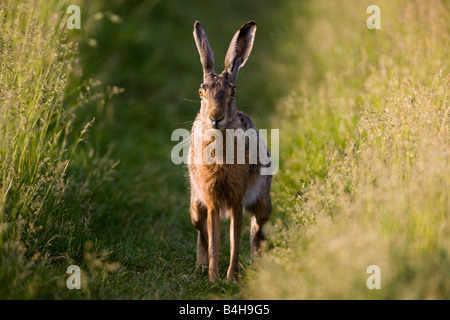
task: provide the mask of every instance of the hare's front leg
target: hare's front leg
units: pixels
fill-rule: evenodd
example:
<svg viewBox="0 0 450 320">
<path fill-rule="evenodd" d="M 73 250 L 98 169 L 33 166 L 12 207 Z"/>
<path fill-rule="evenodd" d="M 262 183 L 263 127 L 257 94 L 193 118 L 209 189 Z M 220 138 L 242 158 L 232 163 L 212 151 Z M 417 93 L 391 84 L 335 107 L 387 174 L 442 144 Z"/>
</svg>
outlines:
<svg viewBox="0 0 450 320">
<path fill-rule="evenodd" d="M 191 204 L 190 209 L 191 221 L 194 227 L 198 230 L 197 249 L 197 258 L 196 265 L 207 266 L 208 264 L 208 242 L 207 219 L 207 210 L 205 206 L 201 203 L 192 198 L 191 199 Z"/>
<path fill-rule="evenodd" d="M 219 258 L 220 236 L 220 230 L 221 226 L 220 221 L 220 211 L 214 208 L 208 208 L 207 213 L 207 219 L 208 241 L 208 245 L 209 267 L 209 278 L 212 283 L 219 279 L 219 275 L 218 262 Z"/>
<path fill-rule="evenodd" d="M 238 277 L 239 250 L 241 229 L 242 223 L 243 209 L 242 205 L 236 205 L 232 210 L 230 217 L 230 262 L 227 274 L 227 281 L 237 281 Z"/>
</svg>

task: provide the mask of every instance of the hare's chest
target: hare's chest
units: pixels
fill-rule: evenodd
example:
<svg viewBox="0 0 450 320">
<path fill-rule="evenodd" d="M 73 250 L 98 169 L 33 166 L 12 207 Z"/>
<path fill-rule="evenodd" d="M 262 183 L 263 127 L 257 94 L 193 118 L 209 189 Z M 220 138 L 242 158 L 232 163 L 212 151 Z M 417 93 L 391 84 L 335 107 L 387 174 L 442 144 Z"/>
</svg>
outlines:
<svg viewBox="0 0 450 320">
<path fill-rule="evenodd" d="M 190 170 L 190 175 L 191 185 L 195 188 L 194 192 L 198 194 L 199 200 L 207 205 L 210 202 L 219 202 L 225 205 L 230 205 L 242 202 L 244 194 L 246 190 L 246 182 L 248 178 L 248 169 L 246 165 L 222 165 L 212 164 L 208 165 L 203 164 L 195 166 L 192 166 Z"/>
</svg>

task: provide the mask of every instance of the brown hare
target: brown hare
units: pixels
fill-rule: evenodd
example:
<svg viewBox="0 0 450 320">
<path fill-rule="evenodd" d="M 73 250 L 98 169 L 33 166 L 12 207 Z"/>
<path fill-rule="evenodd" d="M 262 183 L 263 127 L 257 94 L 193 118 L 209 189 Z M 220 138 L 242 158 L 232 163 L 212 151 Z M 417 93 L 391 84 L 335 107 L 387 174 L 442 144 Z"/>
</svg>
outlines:
<svg viewBox="0 0 450 320">
<path fill-rule="evenodd" d="M 239 247 L 243 210 L 253 213 L 251 224 L 251 250 L 252 260 L 259 251 L 265 238 L 263 228 L 269 217 L 272 208 L 270 192 L 272 174 L 261 175 L 261 167 L 270 167 L 270 162 L 264 164 L 258 159 L 252 163 L 249 152 L 252 148 L 249 136 L 245 136 L 245 162 L 229 161 L 230 152 L 236 150 L 237 139 L 231 139 L 232 149 L 228 140 L 218 144 L 218 139 L 204 138 L 208 130 L 220 131 L 224 138 L 228 129 L 245 131 L 254 130 L 258 138 L 254 140 L 260 153 L 270 157 L 266 146 L 249 116 L 237 110 L 235 99 L 235 84 L 239 69 L 245 64 L 251 52 L 257 28 L 255 22 L 251 21 L 244 24 L 231 40 L 225 59 L 225 69 L 220 75 L 214 72 L 214 57 L 205 32 L 200 23 L 196 20 L 193 33 L 203 69 L 203 82 L 200 86 L 201 108 L 193 124 L 191 133 L 190 158 L 194 160 L 195 143 L 201 151 L 213 144 L 223 149 L 223 156 L 227 161 L 206 163 L 202 157 L 199 162 L 190 161 L 188 165 L 191 194 L 190 212 L 192 224 L 198 229 L 197 250 L 197 265 L 209 265 L 209 280 L 214 281 L 219 279 L 218 263 L 220 236 L 220 217 L 230 216 L 230 262 L 227 274 L 228 281 L 236 281 L 238 274 Z M 231 159 L 236 161 L 237 155 L 231 154 Z"/>
</svg>

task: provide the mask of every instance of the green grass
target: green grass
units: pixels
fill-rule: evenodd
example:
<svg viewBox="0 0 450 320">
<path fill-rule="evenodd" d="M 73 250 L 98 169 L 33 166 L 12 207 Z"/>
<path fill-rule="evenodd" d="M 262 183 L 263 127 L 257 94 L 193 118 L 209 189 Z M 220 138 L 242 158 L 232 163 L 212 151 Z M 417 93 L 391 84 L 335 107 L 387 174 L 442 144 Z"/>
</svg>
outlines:
<svg viewBox="0 0 450 320">
<path fill-rule="evenodd" d="M 82 9 L 82 30 L 64 29 L 68 1 L 32 0 L 23 5 L 16 1 L 3 1 L 1 9 L 0 52 L 0 170 L 0 297 L 26 299 L 93 299 L 320 298 L 449 298 L 449 155 L 448 90 L 449 8 L 445 2 L 381 2 L 382 30 L 367 30 L 366 25 L 368 2 L 285 1 L 234 1 L 184 4 L 178 1 L 75 1 Z M 207 271 L 195 267 L 196 231 L 190 221 L 186 168 L 172 164 L 170 135 L 175 128 L 189 129 L 200 105 L 196 91 L 203 75 L 192 35 L 193 22 L 199 19 L 207 32 L 219 69 L 232 35 L 245 21 L 254 20 L 259 24 L 252 55 L 238 77 L 237 107 L 250 115 L 258 127 L 280 129 L 280 171 L 274 178 L 272 193 L 274 208 L 268 227 L 268 251 L 254 266 L 249 263 L 249 217 L 245 217 L 241 247 L 241 283 L 231 284 L 225 281 L 209 284 Z M 382 289 L 374 291 L 366 289 L 366 267 L 372 264 L 381 265 Z M 227 222 L 223 222 L 219 267 L 223 280 L 228 266 L 229 246 Z M 67 290 L 65 269 L 72 264 L 81 266 L 82 290 Z"/>
<path fill-rule="evenodd" d="M 276 187 L 290 181 L 299 191 L 285 221 L 284 243 L 258 262 L 242 295 L 249 298 L 295 299 L 448 299 L 450 295 L 449 251 L 448 232 L 450 207 L 449 150 L 448 50 L 450 43 L 447 21 L 449 17 L 448 7 L 442 2 L 433 1 L 428 3 L 410 2 L 379 2 L 382 12 L 382 29 L 371 31 L 364 28 L 364 17 L 356 14 L 371 3 L 361 3 L 357 6 L 316 2 L 310 10 L 317 10 L 317 16 L 309 31 L 313 39 L 323 35 L 317 52 L 324 65 L 325 79 L 314 85 L 305 83 L 300 94 L 296 93 L 279 105 L 279 123 L 284 123 L 292 150 L 285 162 L 286 177 L 276 180 Z M 377 264 L 381 270 L 381 290 L 368 290 L 366 268 Z M 305 173 L 320 167 L 324 172 L 305 179 Z M 286 189 L 286 197 L 291 196 L 291 190 Z M 320 166 L 325 156 L 326 166 Z"/>
</svg>

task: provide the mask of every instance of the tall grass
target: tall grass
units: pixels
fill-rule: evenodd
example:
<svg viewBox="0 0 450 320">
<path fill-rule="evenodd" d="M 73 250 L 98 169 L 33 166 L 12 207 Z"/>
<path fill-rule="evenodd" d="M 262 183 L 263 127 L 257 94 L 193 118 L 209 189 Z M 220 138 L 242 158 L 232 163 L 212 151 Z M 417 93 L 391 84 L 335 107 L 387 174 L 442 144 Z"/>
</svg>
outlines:
<svg viewBox="0 0 450 320">
<path fill-rule="evenodd" d="M 450 36 L 448 22 L 450 18 L 448 4 L 442 1 L 400 1 L 396 2 L 380 1 L 382 30 L 368 30 L 365 25 L 367 2 L 349 3 L 316 1 L 308 7 L 312 15 L 308 44 L 316 54 L 311 72 L 292 94 L 278 104 L 279 116 L 272 122 L 285 128 L 286 147 L 280 157 L 286 158 L 275 186 L 283 200 L 277 204 L 280 211 L 287 212 L 291 219 L 273 226 L 271 235 L 279 245 L 258 262 L 256 272 L 252 272 L 244 296 L 249 298 L 298 299 L 350 299 L 379 298 L 448 299 L 450 295 L 450 191 L 449 60 Z M 371 265 L 379 265 L 381 272 L 381 290 L 368 290 L 366 268 Z M 324 77 L 315 83 L 314 72 L 323 72 Z M 292 206 L 286 206 L 285 199 L 291 200 Z M 295 195 L 289 187 L 297 187 Z"/>
<path fill-rule="evenodd" d="M 24 297 L 32 294 L 33 275 L 35 264 L 42 264 L 46 257 L 47 250 L 57 234 L 56 229 L 62 226 L 60 207 L 65 189 L 67 185 L 64 176 L 69 159 L 70 150 L 74 145 L 61 146 L 62 135 L 69 125 L 68 114 L 61 106 L 67 81 L 67 73 L 71 68 L 67 57 L 74 53 L 70 43 L 63 43 L 63 23 L 58 11 L 62 12 L 64 3 L 60 1 L 34 1 L 19 3 L 12 1 L 2 1 L 0 8 L 2 27 L 0 31 L 0 59 L 1 63 L 0 82 L 0 215 L 0 239 L 1 267 L 0 271 L 1 297 L 11 298 L 18 294 Z"/>
<path fill-rule="evenodd" d="M 58 267 L 57 262 L 64 262 L 66 267 L 75 260 L 85 261 L 88 254 L 95 254 L 84 249 L 85 242 L 88 237 L 88 216 L 76 202 L 68 203 L 72 199 L 82 200 L 82 193 L 67 175 L 68 165 L 75 155 L 75 150 L 91 122 L 87 123 L 81 132 L 74 131 L 72 125 L 78 109 L 88 100 L 80 87 L 72 92 L 72 103 L 66 103 L 70 95 L 67 91 L 69 76 L 79 73 L 76 61 L 77 48 L 68 36 L 68 30 L 65 25 L 67 1 L 4 1 L 0 2 L 0 138 L 0 298 L 14 298 L 53 297 L 58 296 L 58 288 L 64 285 L 64 267 Z"/>
</svg>

